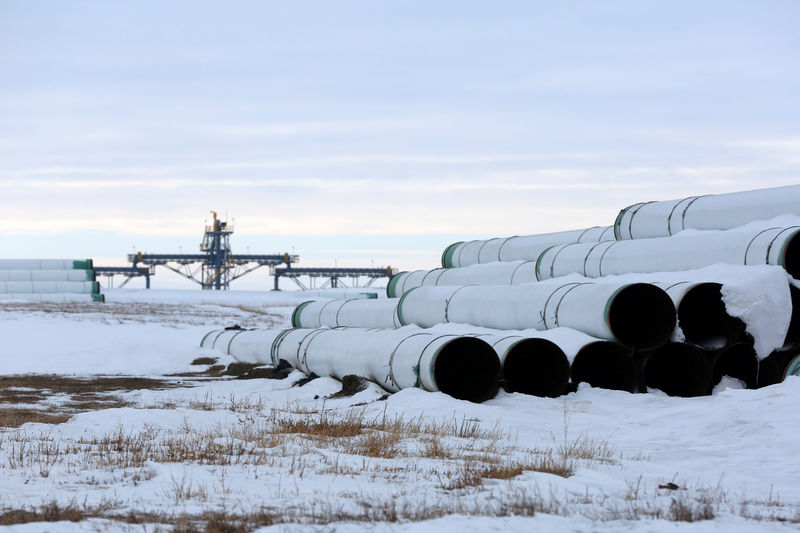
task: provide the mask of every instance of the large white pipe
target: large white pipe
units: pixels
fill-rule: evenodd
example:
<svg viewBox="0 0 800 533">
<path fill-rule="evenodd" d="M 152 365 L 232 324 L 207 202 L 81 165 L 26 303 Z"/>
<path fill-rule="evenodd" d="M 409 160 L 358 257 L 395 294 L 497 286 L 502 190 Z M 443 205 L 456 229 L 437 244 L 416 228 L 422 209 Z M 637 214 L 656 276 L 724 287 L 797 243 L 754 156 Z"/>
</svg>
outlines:
<svg viewBox="0 0 800 533">
<path fill-rule="evenodd" d="M 473 337 L 425 332 L 415 328 L 373 330 L 350 328 L 322 329 L 296 329 L 287 330 L 218 330 L 207 333 L 201 342 L 201 346 L 218 350 L 232 355 L 239 360 L 262 363 L 268 358 L 276 367 L 281 359 L 308 375 L 330 376 L 341 380 L 345 375 L 356 375 L 371 380 L 392 392 L 406 388 L 419 387 L 432 392 L 440 391 L 460 399 L 480 402 L 495 396 L 500 380 L 500 363 L 494 349 L 483 340 Z"/>
<path fill-rule="evenodd" d="M 0 259 L 0 269 L 7 270 L 30 270 L 39 269 L 50 270 L 73 269 L 85 270 L 93 268 L 93 263 L 91 259 Z"/>
<path fill-rule="evenodd" d="M 789 186 L 723 194 L 696 196 L 665 201 L 637 203 L 622 209 L 616 219 L 613 229 L 617 240 L 624 240 L 646 238 L 667 237 L 685 229 L 710 230 L 724 230 L 734 228 L 758 220 L 768 220 L 784 214 L 800 215 L 800 185 Z"/>
<path fill-rule="evenodd" d="M 598 226 L 585 229 L 533 235 L 470 241 L 453 243 L 445 249 L 442 255 L 442 264 L 443 268 L 460 267 L 499 261 L 535 260 L 545 249 L 556 244 L 586 242 L 600 242 L 614 239 L 613 226 Z"/>
<path fill-rule="evenodd" d="M 64 293 L 95 294 L 99 293 L 99 285 L 97 282 L 85 281 L 6 281 L 0 283 L 0 293 Z"/>
<path fill-rule="evenodd" d="M 480 264 L 464 267 L 444 268 L 425 271 L 402 272 L 393 277 L 387 285 L 387 296 L 391 298 L 398 297 L 412 288 L 420 286 L 457 285 L 514 285 L 536 281 L 536 261 L 509 261 Z"/>
<path fill-rule="evenodd" d="M 358 299 L 356 300 L 321 300 L 305 302 L 299 305 L 294 311 L 291 318 L 292 327 L 299 328 L 342 327 L 340 326 L 365 328 L 397 328 L 401 326 L 396 314 L 398 299 Z"/>
<path fill-rule="evenodd" d="M 7 302 L 15 301 L 26 302 L 59 303 L 96 302 L 104 302 L 106 297 L 102 294 L 60 293 L 0 293 L 0 301 Z"/>
<path fill-rule="evenodd" d="M 61 269 L 57 270 L 31 269 L 26 269 L 4 270 L 0 269 L 0 282 L 13 281 L 95 281 L 95 275 L 94 270 Z"/>
<path fill-rule="evenodd" d="M 272 347 L 275 340 L 287 330 L 256 329 L 256 330 L 235 329 L 217 330 L 208 332 L 201 341 L 200 346 L 217 350 L 234 357 L 237 361 L 255 364 L 276 364 L 272 357 Z M 247 335 L 240 335 L 246 331 Z"/>
<path fill-rule="evenodd" d="M 398 316 L 401 323 L 429 327 L 441 323 L 461 323 L 497 329 L 531 329 L 544 330 L 559 327 L 569 327 L 598 338 L 618 341 L 622 344 L 640 349 L 653 348 L 667 341 L 673 332 L 676 322 L 676 313 L 672 301 L 662 289 L 646 283 L 617 283 L 565 282 L 558 280 L 546 283 L 541 282 L 512 286 L 419 287 L 405 292 L 398 305 Z"/>
<path fill-rule="evenodd" d="M 699 233 L 694 235 L 585 244 L 560 245 L 549 248 L 539 258 L 536 269 L 538 279 L 543 280 L 577 273 L 590 278 L 636 272 L 647 273 L 698 269 L 717 263 L 740 265 L 780 265 L 794 278 L 800 277 L 800 239 L 796 238 L 800 232 L 800 225 L 783 228 L 772 228 L 764 230 L 735 230 Z"/>
<path fill-rule="evenodd" d="M 429 391 L 440 391 L 457 398 L 480 402 L 495 396 L 499 384 L 500 363 L 494 349 L 483 340 L 473 337 L 425 332 L 415 328 L 373 330 L 350 328 L 322 329 L 299 329 L 259 331 L 232 330 L 208 332 L 201 342 L 202 346 L 224 351 L 241 360 L 263 363 L 269 350 L 271 363 L 277 365 L 282 359 L 304 373 L 341 379 L 346 375 L 354 374 L 373 381 L 391 392 L 406 388 L 419 387 Z"/>
<path fill-rule="evenodd" d="M 706 282 L 684 281 L 674 283 L 654 281 L 653 284 L 665 290 L 672 300 L 676 308 L 678 321 L 677 325 L 686 341 L 691 344 L 706 349 L 720 349 L 740 339 L 745 332 L 745 323 L 740 319 L 728 314 L 722 296 L 722 283 L 714 282 Z"/>
</svg>

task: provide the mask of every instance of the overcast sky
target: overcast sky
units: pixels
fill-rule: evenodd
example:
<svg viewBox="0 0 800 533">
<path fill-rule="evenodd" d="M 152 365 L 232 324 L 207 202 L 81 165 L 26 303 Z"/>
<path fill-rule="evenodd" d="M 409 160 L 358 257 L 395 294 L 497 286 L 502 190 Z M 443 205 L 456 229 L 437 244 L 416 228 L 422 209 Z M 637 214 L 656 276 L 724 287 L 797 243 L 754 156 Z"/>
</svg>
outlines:
<svg viewBox="0 0 800 533">
<path fill-rule="evenodd" d="M 454 240 L 546 232 L 611 224 L 620 208 L 635 202 L 799 183 L 800 155 L 800 1 L 463 2 L 53 2 L 0 0 L 0 238 L 4 257 L 84 257 L 121 261 L 134 249 L 160 253 L 197 250 L 210 209 L 234 220 L 233 252 L 274 253 L 295 250 L 304 266 L 391 264 L 404 270 L 437 267 L 442 248 Z"/>
</svg>

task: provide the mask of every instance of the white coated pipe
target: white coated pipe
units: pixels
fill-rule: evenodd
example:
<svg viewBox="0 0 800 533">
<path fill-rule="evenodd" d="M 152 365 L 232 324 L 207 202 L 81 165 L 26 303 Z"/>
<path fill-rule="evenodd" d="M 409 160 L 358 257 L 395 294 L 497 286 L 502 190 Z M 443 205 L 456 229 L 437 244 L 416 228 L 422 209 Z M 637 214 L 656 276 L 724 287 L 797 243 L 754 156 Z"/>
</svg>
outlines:
<svg viewBox="0 0 800 533">
<path fill-rule="evenodd" d="M 354 374 L 370 380 L 393 392 L 404 388 L 419 387 L 429 391 L 441 391 L 456 398 L 479 402 L 494 397 L 499 384 L 500 365 L 497 355 L 492 347 L 478 338 L 425 332 L 415 328 L 372 330 L 352 328 L 330 329 L 294 329 L 278 332 L 271 346 L 272 361 L 276 366 L 282 358 L 293 367 L 305 373 L 342 379 L 346 375 Z M 245 346 L 245 336 L 264 335 L 262 331 L 220 332 L 209 332 L 202 342 L 203 346 L 229 350 L 236 356 L 237 342 Z M 265 345 L 270 337 L 264 337 Z M 247 345 L 258 343 L 247 341 Z"/>
<path fill-rule="evenodd" d="M 299 305 L 292 314 L 291 321 L 292 326 L 298 328 L 340 327 L 342 326 L 364 328 L 397 328 L 401 326 L 396 314 L 398 299 L 358 299 L 356 300 L 322 300 L 305 302 Z"/>
<path fill-rule="evenodd" d="M 82 281 L 6 281 L 0 283 L 0 293 L 64 293 L 95 294 L 99 292 L 99 286 L 98 282 Z"/>
<path fill-rule="evenodd" d="M 28 302 L 57 303 L 94 302 L 104 302 L 104 295 L 100 294 L 64 293 L 0 293 L 0 301 L 7 302 L 15 301 Z"/>
<path fill-rule="evenodd" d="M 536 261 L 509 261 L 474 265 L 466 267 L 443 268 L 426 271 L 403 272 L 396 275 L 387 285 L 387 294 L 389 298 L 399 297 L 405 292 L 418 286 L 461 285 L 514 285 L 533 282 L 537 281 L 535 268 Z"/>
<path fill-rule="evenodd" d="M 586 229 L 531 235 L 453 243 L 445 249 L 442 255 L 442 264 L 443 268 L 460 267 L 502 261 L 535 260 L 547 248 L 554 245 L 568 243 L 590 242 L 594 243 L 614 239 L 613 226 L 597 226 Z"/>
<path fill-rule="evenodd" d="M 578 244 L 552 246 L 539 257 L 536 270 L 538 279 L 543 280 L 577 273 L 590 278 L 636 272 L 644 273 L 692 270 L 718 263 L 741 265 L 780 265 L 794 278 L 800 277 L 800 239 L 796 238 L 800 232 L 800 225 L 783 228 L 772 228 L 764 230 L 734 230 L 702 233 L 673 237 L 606 242 L 595 244 Z"/>
<path fill-rule="evenodd" d="M 662 289 L 646 283 L 618 283 L 564 282 L 560 280 L 545 283 L 541 282 L 512 286 L 419 287 L 405 292 L 398 305 L 398 316 L 401 323 L 429 327 L 441 323 L 461 323 L 497 329 L 531 329 L 544 330 L 563 326 L 573 328 L 595 337 L 617 341 L 627 346 L 640 349 L 653 348 L 667 341 L 673 332 L 676 321 L 675 308 L 670 298 Z"/>
<path fill-rule="evenodd" d="M 73 269 L 69 270 L 63 269 L 56 270 L 28 269 L 0 270 L 0 281 L 66 281 L 95 281 L 95 275 L 93 270 L 79 270 Z"/>
<path fill-rule="evenodd" d="M 501 364 L 505 390 L 509 392 L 519 392 L 536 396 L 557 397 L 565 391 L 569 376 L 569 361 L 561 348 L 538 332 L 515 335 L 504 335 L 500 331 L 496 334 L 479 334 L 475 336 L 489 343 L 495 351 Z"/>
<path fill-rule="evenodd" d="M 217 330 L 211 331 L 204 336 L 200 344 L 203 347 L 217 350 L 234 357 L 237 361 L 255 364 L 273 364 L 272 355 L 272 347 L 276 338 L 282 334 L 285 330 L 256 329 L 258 330 L 233 329 L 229 330 Z M 247 335 L 240 335 L 246 331 Z"/>
<path fill-rule="evenodd" d="M 91 259 L 0 259 L 0 269 L 7 270 L 35 270 L 42 269 L 47 270 L 78 269 L 83 270 L 93 268 L 93 263 Z"/>
<path fill-rule="evenodd" d="M 613 229 L 617 240 L 648 238 L 667 237 L 685 229 L 710 230 L 724 230 L 734 228 L 758 220 L 768 220 L 784 214 L 800 215 L 800 185 L 789 186 L 723 194 L 696 196 L 665 201 L 637 203 L 622 209 L 616 219 Z"/>
</svg>

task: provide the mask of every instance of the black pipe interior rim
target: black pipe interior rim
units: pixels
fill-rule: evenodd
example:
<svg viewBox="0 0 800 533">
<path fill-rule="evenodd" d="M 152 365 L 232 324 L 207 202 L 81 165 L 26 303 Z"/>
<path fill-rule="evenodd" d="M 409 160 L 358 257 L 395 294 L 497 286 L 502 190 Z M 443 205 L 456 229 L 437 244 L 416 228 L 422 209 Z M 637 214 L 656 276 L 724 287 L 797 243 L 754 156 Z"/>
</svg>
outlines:
<svg viewBox="0 0 800 533">
<path fill-rule="evenodd" d="M 570 373 L 573 386 L 583 381 L 594 387 L 633 392 L 637 385 L 638 375 L 635 362 L 630 353 L 625 347 L 618 343 L 609 341 L 596 341 L 585 346 L 580 350 L 573 361 Z"/>
<path fill-rule="evenodd" d="M 722 350 L 714 357 L 712 367 L 712 387 L 717 385 L 725 375 L 740 380 L 745 383 L 747 388 L 753 388 L 757 387 L 758 367 L 759 362 L 755 350 L 751 344 L 742 342 L 734 344 Z"/>
<path fill-rule="evenodd" d="M 434 362 L 433 375 L 439 390 L 455 398 L 480 403 L 495 396 L 499 387 L 501 370 L 500 363 L 495 351 L 490 345 L 481 339 L 468 337 L 460 337 L 452 340 L 439 349 Z"/>
<path fill-rule="evenodd" d="M 730 316 L 727 312 L 721 294 L 722 285 L 718 283 L 700 283 L 691 288 L 683 297 L 677 309 L 678 324 L 684 334 L 686 341 L 706 349 L 721 349 L 739 339 L 745 330 L 745 324 L 741 319 Z"/>
<path fill-rule="evenodd" d="M 653 349 L 667 342 L 673 333 L 677 320 L 675 307 L 669 295 L 663 290 L 651 284 L 645 283 L 634 283 L 624 287 L 617 292 L 609 304 L 608 315 L 608 324 L 616 340 L 627 347 L 638 350 Z"/>
<path fill-rule="evenodd" d="M 787 240 L 784 245 L 782 260 L 782 265 L 792 278 L 800 278 L 800 230 L 795 230 Z"/>
<path fill-rule="evenodd" d="M 699 350 L 685 343 L 677 343 L 673 342 L 664 345 L 650 353 L 645 360 L 644 373 L 645 386 L 657 389 L 671 396 L 693 397 L 710 393 L 711 367 L 705 355 Z"/>
<path fill-rule="evenodd" d="M 563 351 L 554 343 L 545 339 L 532 338 L 519 341 L 511 348 L 506 356 L 503 366 L 503 376 L 506 383 L 506 387 L 509 392 L 519 392 L 532 395 L 546 397 L 556 397 L 564 393 L 569 377 L 569 363 Z"/>
</svg>

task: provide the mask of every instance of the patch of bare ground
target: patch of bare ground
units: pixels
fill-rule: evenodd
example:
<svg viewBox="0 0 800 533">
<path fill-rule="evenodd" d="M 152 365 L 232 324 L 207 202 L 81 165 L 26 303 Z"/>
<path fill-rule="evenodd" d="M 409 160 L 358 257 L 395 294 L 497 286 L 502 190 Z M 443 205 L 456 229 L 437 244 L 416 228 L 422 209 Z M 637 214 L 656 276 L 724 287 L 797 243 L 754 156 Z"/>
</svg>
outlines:
<svg viewBox="0 0 800 533">
<path fill-rule="evenodd" d="M 58 424 L 65 422 L 75 413 L 129 406 L 117 393 L 128 391 L 146 389 L 153 390 L 162 390 L 186 385 L 165 380 L 135 377 L 97 376 L 86 378 L 55 375 L 31 375 L 0 376 L 0 427 L 15 428 L 29 422 L 35 423 Z M 55 395 L 65 395 L 56 403 L 49 402 Z"/>
<path fill-rule="evenodd" d="M 285 317 L 269 310 L 251 306 L 232 305 L 178 304 L 130 302 L 119 303 L 72 302 L 0 302 L 0 313 L 37 315 L 48 316 L 56 314 L 79 320 L 90 320 L 97 322 L 112 324 L 133 323 L 154 323 L 170 326 L 236 323 L 243 327 L 265 327 L 278 326 L 285 323 Z"/>
</svg>

